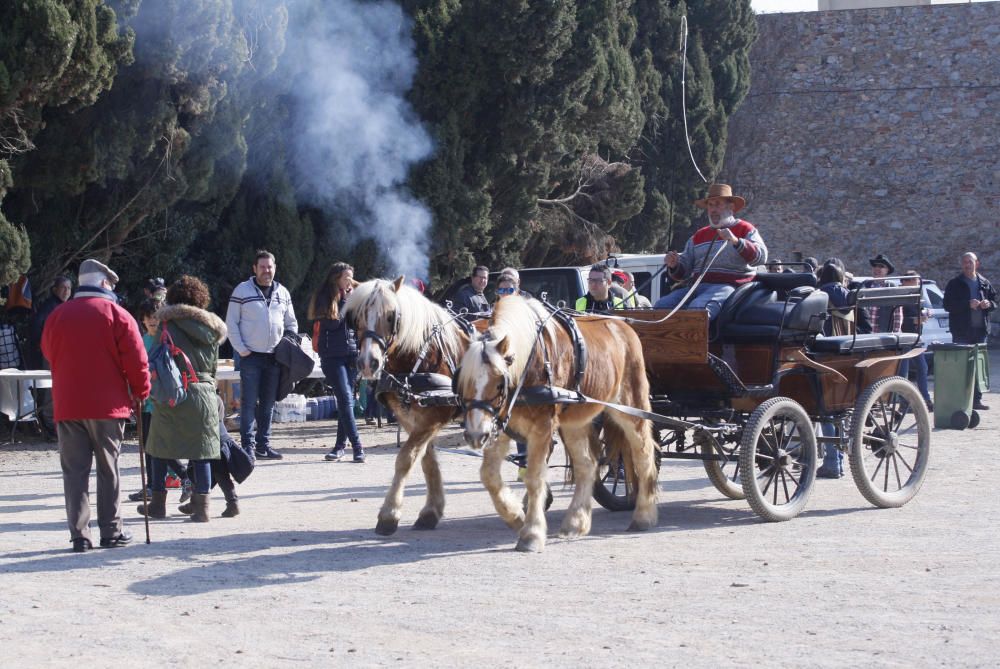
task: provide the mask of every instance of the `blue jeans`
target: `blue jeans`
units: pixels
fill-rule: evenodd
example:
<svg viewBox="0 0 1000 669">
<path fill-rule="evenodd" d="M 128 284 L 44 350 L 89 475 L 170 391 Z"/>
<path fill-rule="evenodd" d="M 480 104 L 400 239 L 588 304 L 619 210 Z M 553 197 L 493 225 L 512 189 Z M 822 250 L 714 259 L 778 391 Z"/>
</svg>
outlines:
<svg viewBox="0 0 1000 669">
<path fill-rule="evenodd" d="M 900 362 L 898 375 L 904 378 L 908 378 L 910 363 L 912 359 L 916 374 L 916 384 L 922 397 L 926 402 L 930 403 L 931 399 L 928 386 L 928 366 L 925 354 L 922 354 L 911 359 L 907 359 Z"/>
<path fill-rule="evenodd" d="M 717 316 L 727 298 L 735 291 L 735 286 L 727 284 L 717 284 L 702 282 L 694 292 L 691 298 L 685 305 L 684 309 L 704 309 L 708 311 L 710 321 Z M 687 293 L 687 289 L 683 288 L 671 292 L 657 300 L 654 308 L 673 309 Z"/>
<path fill-rule="evenodd" d="M 843 461 L 844 455 L 833 443 L 825 443 L 823 461 L 822 467 L 827 470 L 843 475 Z M 823 436 L 828 437 L 836 436 L 837 432 L 835 423 L 820 423 L 820 431 Z"/>
<path fill-rule="evenodd" d="M 357 358 L 353 356 L 338 356 L 321 358 L 321 367 L 328 383 L 333 387 L 337 402 L 338 427 L 335 448 L 342 449 L 349 440 L 355 452 L 361 451 L 362 447 L 354 415 L 354 381 L 356 374 L 356 366 Z"/>
<path fill-rule="evenodd" d="M 240 360 L 241 409 L 240 422 L 240 432 L 243 448 L 255 448 L 262 450 L 269 447 L 273 410 L 276 399 L 280 374 L 280 368 L 272 354 L 252 353 Z"/>
</svg>

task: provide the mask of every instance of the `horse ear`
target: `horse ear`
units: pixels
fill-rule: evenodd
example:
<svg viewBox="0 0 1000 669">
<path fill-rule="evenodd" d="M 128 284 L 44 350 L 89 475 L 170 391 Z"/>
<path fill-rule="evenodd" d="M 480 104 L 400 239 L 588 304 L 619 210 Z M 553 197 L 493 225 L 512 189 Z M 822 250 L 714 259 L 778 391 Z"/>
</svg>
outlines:
<svg viewBox="0 0 1000 669">
<path fill-rule="evenodd" d="M 393 287 L 395 292 L 399 292 L 399 291 L 405 280 L 405 275 L 400 275 L 393 283 Z"/>
<path fill-rule="evenodd" d="M 509 341 L 508 337 L 505 333 L 496 343 L 496 349 L 500 356 L 506 357 L 509 347 Z"/>
</svg>

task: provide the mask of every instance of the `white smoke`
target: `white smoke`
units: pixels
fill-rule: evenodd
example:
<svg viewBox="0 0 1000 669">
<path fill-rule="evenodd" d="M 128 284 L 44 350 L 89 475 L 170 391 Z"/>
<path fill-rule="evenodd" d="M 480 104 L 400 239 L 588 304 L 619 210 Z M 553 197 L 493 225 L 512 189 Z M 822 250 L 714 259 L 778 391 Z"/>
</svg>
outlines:
<svg viewBox="0 0 1000 669">
<path fill-rule="evenodd" d="M 418 65 L 410 35 L 411 22 L 393 2 L 359 3 L 352 0 L 336 0 L 322 3 L 322 14 L 298 26 L 294 17 L 290 23 L 285 58 L 298 58 L 297 68 L 304 66 L 305 76 L 294 85 L 292 94 L 296 100 L 296 138 L 295 155 L 302 191 L 324 207 L 332 207 L 348 219 L 359 236 L 375 239 L 385 263 L 395 272 L 427 278 L 429 237 L 431 212 L 408 192 L 404 185 L 412 165 L 429 157 L 434 145 L 405 99 Z"/>
</svg>

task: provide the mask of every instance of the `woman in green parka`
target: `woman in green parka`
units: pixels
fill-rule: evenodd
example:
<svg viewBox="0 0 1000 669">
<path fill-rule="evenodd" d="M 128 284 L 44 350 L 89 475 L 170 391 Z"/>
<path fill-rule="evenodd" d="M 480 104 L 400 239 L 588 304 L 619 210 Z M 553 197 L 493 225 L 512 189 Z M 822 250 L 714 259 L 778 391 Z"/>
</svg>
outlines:
<svg viewBox="0 0 1000 669">
<path fill-rule="evenodd" d="M 167 290 L 166 303 L 154 316 L 161 321 L 161 331 L 165 328 L 176 346 L 186 354 L 197 374 L 197 382 L 189 384 L 187 397 L 175 406 L 155 402 L 146 449 L 152 459 L 151 472 L 152 501 L 147 514 L 151 517 L 166 517 L 165 459 L 188 459 L 192 460 L 194 493 L 190 504 L 180 507 L 181 513 L 189 513 L 194 522 L 207 522 L 211 481 L 211 460 L 220 459 L 219 419 L 215 377 L 217 369 L 219 344 L 227 338 L 227 330 L 224 321 L 206 309 L 210 299 L 208 288 L 201 280 L 191 276 L 181 276 Z"/>
</svg>

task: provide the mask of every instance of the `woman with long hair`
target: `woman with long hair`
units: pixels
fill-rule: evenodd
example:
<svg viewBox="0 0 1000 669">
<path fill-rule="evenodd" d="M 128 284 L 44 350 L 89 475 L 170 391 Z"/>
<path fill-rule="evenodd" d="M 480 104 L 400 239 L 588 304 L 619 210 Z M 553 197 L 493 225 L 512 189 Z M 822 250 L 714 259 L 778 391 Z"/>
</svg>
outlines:
<svg viewBox="0 0 1000 669">
<path fill-rule="evenodd" d="M 356 377 L 358 348 L 355 334 L 341 315 L 347 298 L 357 284 L 353 277 L 353 267 L 346 263 L 338 262 L 332 265 L 323 283 L 310 299 L 307 316 L 315 322 L 313 332 L 321 362 L 321 366 L 328 384 L 333 387 L 337 401 L 338 428 L 335 446 L 324 458 L 329 461 L 338 461 L 343 458 L 347 441 L 351 442 L 354 463 L 364 463 L 365 457 L 354 416 L 354 382 Z"/>
</svg>

